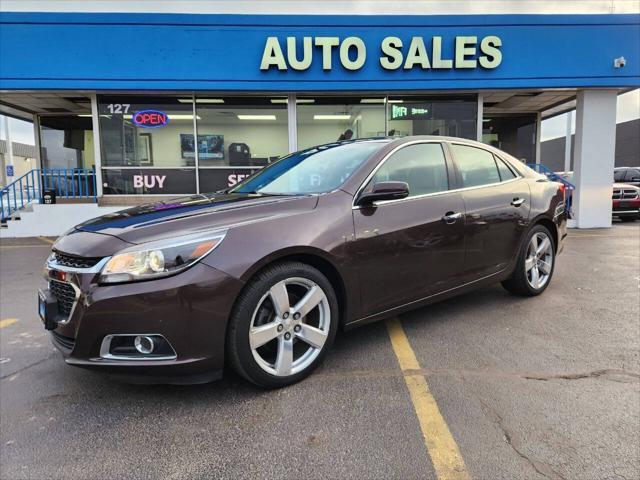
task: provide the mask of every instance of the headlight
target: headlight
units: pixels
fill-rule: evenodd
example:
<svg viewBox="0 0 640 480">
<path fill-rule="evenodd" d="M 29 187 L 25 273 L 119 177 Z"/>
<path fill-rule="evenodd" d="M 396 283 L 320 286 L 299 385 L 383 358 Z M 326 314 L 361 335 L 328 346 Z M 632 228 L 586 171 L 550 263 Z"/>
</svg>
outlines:
<svg viewBox="0 0 640 480">
<path fill-rule="evenodd" d="M 106 263 L 101 272 L 99 283 L 116 283 L 152 279 L 169 276 L 187 269 L 216 248 L 224 238 L 227 232 L 218 230 L 214 232 L 201 233 L 144 244 L 126 249 L 116 254 Z"/>
</svg>

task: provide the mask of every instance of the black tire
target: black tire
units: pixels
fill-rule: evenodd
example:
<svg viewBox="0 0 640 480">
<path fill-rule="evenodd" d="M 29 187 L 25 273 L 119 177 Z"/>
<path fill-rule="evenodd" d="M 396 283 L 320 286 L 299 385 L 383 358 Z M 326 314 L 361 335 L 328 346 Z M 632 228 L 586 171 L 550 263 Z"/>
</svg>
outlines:
<svg viewBox="0 0 640 480">
<path fill-rule="evenodd" d="M 339 321 L 339 311 L 338 302 L 333 287 L 326 277 L 317 269 L 309 265 L 298 262 L 281 262 L 268 267 L 255 276 L 247 285 L 238 298 L 229 322 L 226 345 L 226 356 L 233 370 L 250 382 L 264 388 L 278 388 L 295 383 L 305 378 L 322 362 L 331 346 L 335 337 Z M 273 286 L 282 281 L 296 277 L 302 278 L 312 282 L 321 288 L 327 299 L 330 313 L 328 329 L 328 333 L 319 353 L 312 363 L 302 370 L 293 374 L 282 376 L 269 373 L 259 365 L 253 355 L 249 339 L 249 333 L 254 313 L 265 296 Z M 294 341 L 302 341 L 294 337 Z M 275 338 L 276 344 L 279 340 Z"/>
<path fill-rule="evenodd" d="M 519 251 L 514 270 L 509 278 L 501 282 L 503 287 L 511 293 L 522 296 L 536 296 L 542 293 L 548 286 L 552 279 L 555 266 L 555 256 L 557 247 L 555 244 L 553 236 L 545 226 L 538 224 L 533 226 L 527 235 Z M 552 251 L 553 259 L 549 276 L 546 282 L 539 288 L 534 288 L 529 282 L 528 276 L 525 263 L 529 247 L 532 237 L 539 233 L 544 233 L 549 239 L 552 245 Z"/>
</svg>

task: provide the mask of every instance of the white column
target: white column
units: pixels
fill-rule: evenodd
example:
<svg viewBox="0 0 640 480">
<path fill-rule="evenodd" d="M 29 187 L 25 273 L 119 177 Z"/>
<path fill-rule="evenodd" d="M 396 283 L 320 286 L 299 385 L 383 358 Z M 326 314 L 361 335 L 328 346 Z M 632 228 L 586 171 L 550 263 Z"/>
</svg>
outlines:
<svg viewBox="0 0 640 480">
<path fill-rule="evenodd" d="M 571 156 L 572 132 L 572 127 L 573 111 L 569 111 L 566 115 L 566 129 L 565 142 L 564 165 L 564 171 L 567 172 L 571 170 Z"/>
<path fill-rule="evenodd" d="M 483 139 L 483 96 L 481 92 L 477 98 L 477 136 L 476 140 L 481 143 Z"/>
<path fill-rule="evenodd" d="M 5 139 L 6 147 L 6 151 L 5 170 L 7 166 L 11 166 L 13 171 L 14 162 L 12 140 L 9 122 L 10 122 L 10 118 L 8 116 L 4 116 Z M 7 171 L 6 182 L 8 184 L 12 182 L 14 178 L 15 172 L 10 176 Z"/>
<path fill-rule="evenodd" d="M 92 119 L 94 150 L 94 160 L 96 180 L 96 194 L 99 200 L 103 195 L 103 187 L 101 161 L 101 142 L 99 120 L 99 113 L 97 99 L 97 95 L 93 93 L 90 94 Z"/>
<path fill-rule="evenodd" d="M 287 98 L 287 106 L 288 128 L 289 148 L 289 152 L 292 153 L 298 150 L 297 143 L 297 103 L 295 94 L 289 94 Z"/>
<path fill-rule="evenodd" d="M 37 157 L 36 158 L 36 166 L 35 168 L 39 169 L 43 169 L 42 159 L 41 142 L 40 119 L 39 114 L 33 114 L 33 122 L 34 134 L 36 153 Z"/>
<path fill-rule="evenodd" d="M 541 112 L 538 112 L 536 118 L 535 140 L 535 163 L 540 165 L 541 161 L 541 128 L 542 116 Z"/>
<path fill-rule="evenodd" d="M 611 226 L 613 172 L 615 159 L 616 116 L 617 90 L 584 90 L 579 92 L 577 97 L 574 166 L 574 177 L 576 188 L 573 207 L 576 217 L 576 227 L 581 228 L 606 228 Z"/>
</svg>

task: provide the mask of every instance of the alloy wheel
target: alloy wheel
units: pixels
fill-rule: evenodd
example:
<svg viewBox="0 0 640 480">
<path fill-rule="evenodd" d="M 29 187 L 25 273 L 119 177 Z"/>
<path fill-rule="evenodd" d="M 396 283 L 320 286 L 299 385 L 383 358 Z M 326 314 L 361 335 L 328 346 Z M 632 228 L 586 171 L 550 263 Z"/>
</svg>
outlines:
<svg viewBox="0 0 640 480">
<path fill-rule="evenodd" d="M 300 277 L 291 277 L 275 284 L 262 296 L 252 316 L 249 331 L 249 342 L 253 358 L 264 371 L 274 376 L 287 376 L 295 374 L 310 366 L 321 352 L 329 334 L 331 319 L 329 302 L 325 293 L 319 285 L 308 279 Z"/>
<path fill-rule="evenodd" d="M 537 290 L 545 286 L 549 279 L 552 271 L 553 263 L 553 245 L 551 240 L 547 234 L 543 232 L 536 232 L 530 240 L 527 251 L 527 255 L 525 261 L 525 269 L 529 285 L 533 288 Z"/>
</svg>

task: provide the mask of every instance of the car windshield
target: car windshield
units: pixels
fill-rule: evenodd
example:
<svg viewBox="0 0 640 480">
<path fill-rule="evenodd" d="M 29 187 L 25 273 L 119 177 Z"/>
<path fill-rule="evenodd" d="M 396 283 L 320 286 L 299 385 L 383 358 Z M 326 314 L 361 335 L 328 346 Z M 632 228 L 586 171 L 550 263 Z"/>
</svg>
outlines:
<svg viewBox="0 0 640 480">
<path fill-rule="evenodd" d="M 325 193 L 336 189 L 346 181 L 360 165 L 385 143 L 385 141 L 370 141 L 360 142 L 356 141 L 348 143 L 337 143 L 320 146 L 297 152 L 283 158 L 231 189 L 229 193 L 255 193 L 275 195 L 287 195 Z"/>
</svg>

